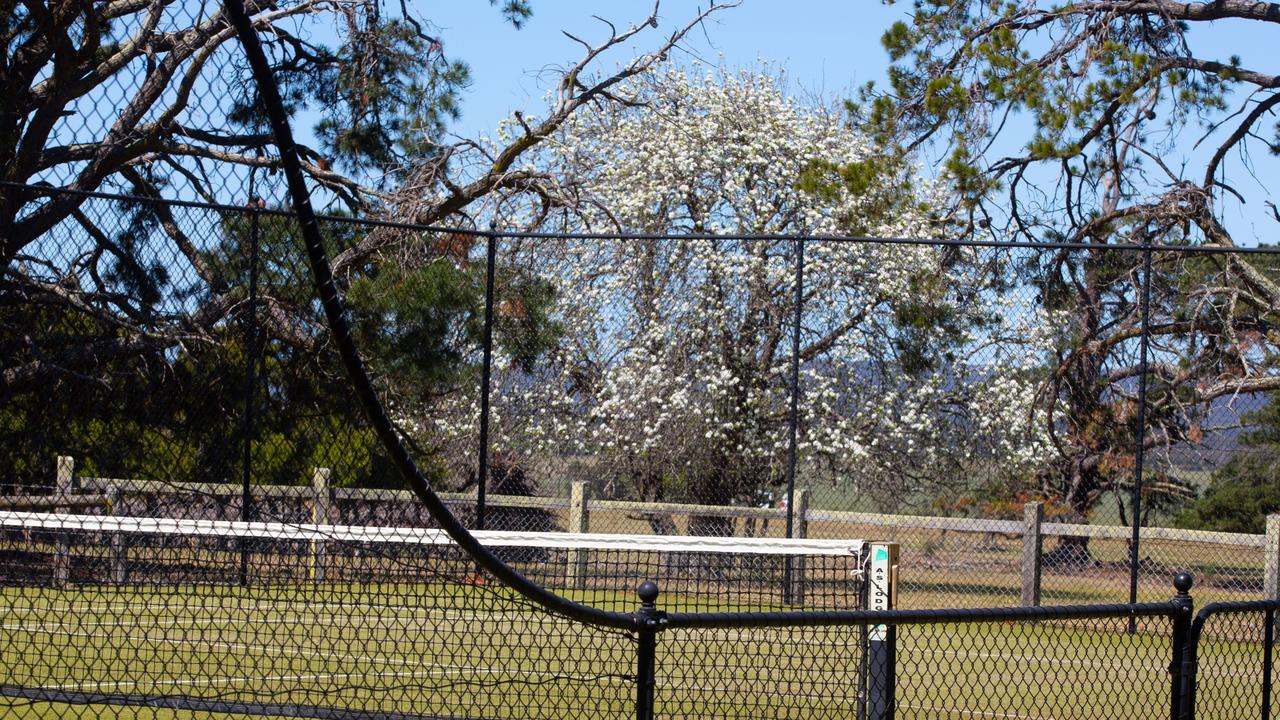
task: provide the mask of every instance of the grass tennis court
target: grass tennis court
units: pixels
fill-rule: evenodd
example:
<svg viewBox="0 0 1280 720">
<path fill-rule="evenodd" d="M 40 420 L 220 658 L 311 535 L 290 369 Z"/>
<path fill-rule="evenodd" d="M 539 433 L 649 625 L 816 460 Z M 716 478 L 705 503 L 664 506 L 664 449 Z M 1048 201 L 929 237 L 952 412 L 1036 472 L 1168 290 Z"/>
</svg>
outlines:
<svg viewBox="0 0 1280 720">
<path fill-rule="evenodd" d="M 6 684 L 61 692 L 190 697 L 427 715 L 483 709 L 484 717 L 527 717 L 528 707 L 540 707 L 544 716 L 619 718 L 633 714 L 633 639 L 626 633 L 584 627 L 529 608 L 502 589 L 423 583 L 307 588 L 222 586 L 11 588 L 0 591 L 0 623 Z M 950 624 L 899 628 L 898 665 L 898 717 L 990 718 L 1167 717 L 1169 643 L 1166 619 L 1142 619 L 1136 636 L 1123 633 L 1124 619 L 1067 622 Z M 851 717 L 857 694 L 859 629 L 826 627 L 765 630 L 671 630 L 659 637 L 657 690 L 659 717 L 680 717 L 683 711 L 719 717 Z M 1218 640 L 1202 645 L 1202 658 L 1218 658 L 1203 668 L 1210 689 L 1215 668 L 1244 673 L 1257 668 L 1258 644 Z M 82 717 L 156 718 L 233 717 L 237 715 L 93 705 L 76 709 Z M 8 715 L 26 718 L 67 717 L 68 705 L 0 699 Z M 1199 717 L 1230 717 L 1206 707 Z M 632 602 L 594 594 L 597 602 Z"/>
</svg>

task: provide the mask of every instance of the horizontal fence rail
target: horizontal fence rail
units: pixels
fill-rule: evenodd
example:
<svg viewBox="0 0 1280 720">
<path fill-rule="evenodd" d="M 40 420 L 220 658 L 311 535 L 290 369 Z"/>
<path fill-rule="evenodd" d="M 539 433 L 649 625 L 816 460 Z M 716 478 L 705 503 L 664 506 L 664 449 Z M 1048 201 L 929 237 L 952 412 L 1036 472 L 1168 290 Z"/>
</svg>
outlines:
<svg viewBox="0 0 1280 720">
<path fill-rule="evenodd" d="M 1130 531 L 1127 527 L 1035 521 L 1042 513 L 1039 502 L 1026 503 L 1023 521 L 975 518 L 881 514 L 823 509 L 810 506 L 811 491 L 798 489 L 794 537 L 808 538 L 815 523 L 842 530 L 844 536 L 868 541 L 887 536 L 926 534 L 926 545 L 929 537 L 1013 538 L 1005 572 L 1010 578 L 1006 597 L 1024 606 L 1042 605 L 1046 596 L 1044 584 L 1056 568 L 1044 568 L 1045 540 L 1059 538 L 1087 538 L 1128 543 Z M 0 511 L 94 511 L 114 514 L 128 507 L 133 515 L 147 508 L 128 498 L 172 498 L 172 502 L 159 502 L 165 513 L 194 513 L 203 501 L 220 502 L 225 514 L 241 496 L 243 487 L 232 483 L 194 483 L 139 479 L 73 476 L 74 460 L 65 456 L 58 465 L 67 476 L 62 493 L 0 495 Z M 744 531 L 754 522 L 781 522 L 787 517 L 786 509 L 602 499 L 594 498 L 587 483 L 573 482 L 566 497 L 489 494 L 485 500 L 493 510 L 552 512 L 564 522 L 553 530 L 583 533 L 604 531 L 620 535 L 653 534 L 634 522 L 630 531 L 621 529 L 611 517 L 718 517 L 739 521 Z M 390 508 L 418 508 L 414 494 L 403 490 L 333 486 L 330 469 L 316 468 L 310 485 L 285 486 L 255 485 L 250 490 L 256 500 L 288 503 L 273 511 L 295 522 L 336 522 L 343 513 L 358 523 L 385 523 L 396 515 Z M 1139 540 L 1150 543 L 1164 542 L 1172 547 L 1241 548 L 1262 553 L 1253 571 L 1259 580 L 1250 592 L 1255 597 L 1280 599 L 1280 516 L 1268 518 L 1268 533 L 1259 535 L 1157 527 L 1141 527 Z M 904 580 L 906 587 L 923 587 L 932 582 L 931 575 L 949 576 L 941 567 L 933 571 L 925 555 Z M 473 493 L 441 493 L 442 500 L 464 511 L 476 501 Z M 919 607 L 940 607 L 958 599 L 944 597 Z M 337 509 L 341 506 L 368 507 L 363 513 Z M 904 602 L 917 603 L 908 593 Z M 982 550 L 969 557 L 984 557 Z M 1090 603 L 1083 597 L 1074 603 Z"/>
</svg>

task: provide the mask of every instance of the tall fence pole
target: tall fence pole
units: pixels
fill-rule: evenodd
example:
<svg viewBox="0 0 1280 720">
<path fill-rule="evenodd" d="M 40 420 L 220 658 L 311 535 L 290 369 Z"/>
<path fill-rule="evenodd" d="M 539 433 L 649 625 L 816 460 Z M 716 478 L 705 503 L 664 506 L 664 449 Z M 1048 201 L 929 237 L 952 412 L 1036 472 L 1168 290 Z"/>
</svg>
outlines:
<svg viewBox="0 0 1280 720">
<path fill-rule="evenodd" d="M 1140 356 L 1139 360 L 1137 424 L 1136 428 L 1134 481 L 1131 499 L 1132 527 L 1130 546 L 1130 582 L 1129 603 L 1136 603 L 1140 560 L 1140 529 L 1142 521 L 1141 494 L 1144 468 L 1147 403 L 1147 388 L 1148 356 L 1150 336 L 1150 309 L 1152 250 L 1148 239 L 1144 239 L 1143 262 L 1140 296 Z M 1130 618 L 1129 629 L 1131 633 L 1136 631 L 1136 619 Z"/>
<path fill-rule="evenodd" d="M 485 529 L 486 493 L 489 453 L 490 393 L 492 362 L 494 291 L 496 268 L 497 239 L 492 227 L 487 235 L 485 297 L 483 334 L 480 421 L 478 459 L 478 477 L 474 529 L 481 530 Z"/>
<path fill-rule="evenodd" d="M 795 480 L 797 459 L 799 398 L 800 394 L 799 375 L 804 283 L 804 239 L 797 239 L 795 243 L 796 259 L 794 309 L 790 372 L 790 401 L 788 417 L 788 449 L 786 471 L 786 538 L 794 537 L 795 523 Z M 784 601 L 788 604 L 793 603 L 793 559 L 789 556 L 784 559 Z"/>
<path fill-rule="evenodd" d="M 249 286 L 245 323 L 244 406 L 242 421 L 242 477 L 240 514 L 242 522 L 250 522 L 253 518 L 251 491 L 252 440 L 254 423 L 257 377 L 257 361 L 259 338 L 256 308 L 258 273 L 259 235 L 259 201 L 254 193 L 251 179 L 249 203 L 250 207 Z M 249 557 L 250 549 L 245 538 L 240 539 L 240 570 L 239 581 L 243 587 L 249 582 Z"/>
</svg>

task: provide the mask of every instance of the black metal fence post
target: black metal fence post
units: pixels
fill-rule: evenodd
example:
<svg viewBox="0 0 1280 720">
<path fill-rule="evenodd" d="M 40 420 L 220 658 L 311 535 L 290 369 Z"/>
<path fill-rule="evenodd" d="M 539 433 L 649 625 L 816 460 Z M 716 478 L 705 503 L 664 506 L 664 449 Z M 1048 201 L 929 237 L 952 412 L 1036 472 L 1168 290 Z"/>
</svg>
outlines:
<svg viewBox="0 0 1280 720">
<path fill-rule="evenodd" d="M 1184 571 L 1176 574 L 1173 580 L 1177 594 L 1171 601 L 1179 607 L 1174 616 L 1171 643 L 1170 681 L 1171 685 L 1170 712 L 1171 720 L 1189 720 L 1194 717 L 1195 654 L 1195 644 L 1191 637 L 1191 628 L 1194 611 L 1194 602 L 1189 593 L 1193 583 L 1192 574 Z"/>
<path fill-rule="evenodd" d="M 1262 709 L 1261 716 L 1262 720 L 1269 720 L 1271 715 L 1272 674 L 1273 670 L 1273 650 L 1274 632 L 1275 610 L 1267 610 L 1265 614 L 1263 647 L 1264 655 L 1263 662 L 1262 695 Z"/>
<path fill-rule="evenodd" d="M 1145 440 L 1147 405 L 1147 387 L 1148 355 L 1150 336 L 1150 305 L 1152 250 L 1148 239 L 1143 242 L 1143 268 L 1140 296 L 1140 355 L 1139 362 L 1137 424 L 1136 428 L 1134 484 L 1131 498 L 1132 526 L 1130 549 L 1130 582 L 1129 603 L 1136 604 L 1140 559 L 1141 495 L 1145 455 Z M 1136 619 L 1130 619 L 1129 633 L 1136 632 Z"/>
<path fill-rule="evenodd" d="M 799 398 L 800 394 L 799 375 L 804 283 L 804 240 L 799 239 L 795 241 L 796 257 L 794 311 L 790 371 L 790 391 L 788 421 L 788 450 L 786 470 L 786 538 L 794 537 L 795 517 L 795 480 L 797 459 Z M 795 571 L 792 558 L 788 555 L 784 560 L 783 594 L 786 605 L 794 602 L 792 577 Z"/>
<path fill-rule="evenodd" d="M 253 520 L 251 489 L 252 459 L 252 437 L 254 428 L 258 357 L 260 336 L 256 309 L 260 236 L 260 202 L 254 193 L 252 181 L 248 203 L 250 207 L 249 268 L 249 283 L 245 324 L 244 372 L 245 380 L 244 408 L 242 420 L 242 477 L 240 519 L 245 523 Z M 241 586 L 247 586 L 249 581 L 249 562 L 250 548 L 243 537 L 240 541 L 240 567 L 239 578 Z"/>
<path fill-rule="evenodd" d="M 656 643 L 657 625 L 663 614 L 656 609 L 656 600 L 660 591 L 656 583 L 646 580 L 639 587 L 637 592 L 641 600 L 641 609 L 635 614 L 638 631 L 637 661 L 636 676 L 636 720 L 653 720 L 655 707 L 654 696 L 656 681 Z"/>
<path fill-rule="evenodd" d="M 497 239 L 492 227 L 486 238 L 486 270 L 482 360 L 481 395 L 478 461 L 478 477 L 474 529 L 485 530 L 486 499 L 489 453 L 490 391 L 491 380 L 493 333 Z"/>
</svg>

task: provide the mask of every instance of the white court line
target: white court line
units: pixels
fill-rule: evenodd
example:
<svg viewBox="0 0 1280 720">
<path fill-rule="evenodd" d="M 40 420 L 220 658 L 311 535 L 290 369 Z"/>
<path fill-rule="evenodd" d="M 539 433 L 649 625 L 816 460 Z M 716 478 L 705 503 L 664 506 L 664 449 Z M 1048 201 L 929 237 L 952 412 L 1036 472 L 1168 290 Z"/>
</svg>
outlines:
<svg viewBox="0 0 1280 720">
<path fill-rule="evenodd" d="M 407 613 L 350 613 L 318 607 L 297 607 L 284 603 L 235 606 L 219 605 L 174 605 L 130 603 L 107 606 L 75 606 L 54 608 L 22 607 L 0 608 L 0 612 L 11 614 L 74 615 L 86 612 L 108 615 L 131 611 L 149 611 L 157 617 L 205 612 L 225 613 L 225 622 L 243 622 L 247 623 L 276 622 L 279 618 L 271 616 L 274 612 L 286 618 L 336 617 L 345 619 L 414 620 L 492 619 L 502 621 L 516 619 L 529 620 L 536 617 L 538 624 L 543 624 L 548 620 L 561 624 L 578 624 L 560 616 L 548 613 L 507 611 L 461 610 L 442 608 L 401 608 Z M 230 616 L 238 611 L 263 613 L 269 619 L 258 619 Z M 369 609 L 367 605 L 353 604 L 339 607 L 359 607 Z"/>
<path fill-rule="evenodd" d="M 256 682 L 287 682 L 366 677 L 388 678 L 439 677 L 473 674 L 563 678 L 580 682 L 587 681 L 630 685 L 630 680 L 612 675 L 591 675 L 556 673 L 524 670 L 519 671 L 491 668 L 461 668 L 457 666 L 436 666 L 437 669 L 399 672 L 355 673 L 324 673 L 196 679 L 179 679 L 147 682 L 129 681 L 105 681 L 44 686 L 40 689 L 59 690 L 93 690 L 147 687 L 208 687 L 246 684 Z M 902 708 L 932 712 L 944 712 L 969 716 L 999 718 L 1006 720 L 1055 720 L 1050 718 L 984 710 L 974 710 L 905 704 L 898 704 Z M 829 696 L 809 693 L 779 692 L 771 689 L 748 689 L 748 693 L 754 695 L 780 695 L 785 698 L 803 698 L 807 700 L 830 700 Z M 700 684 L 691 688 L 670 683 L 660 682 L 655 687 L 662 689 L 684 689 L 722 691 L 731 690 L 722 686 L 709 688 Z M 743 688 L 731 688 L 740 693 Z M 844 701 L 851 706 L 855 701 Z"/>
<path fill-rule="evenodd" d="M 933 713 L 958 714 L 968 716 L 1000 718 L 1008 720 L 1055 720 L 1052 716 L 1046 717 L 1038 715 L 1033 716 L 1014 713 L 985 710 L 973 710 L 957 708 L 944 708 L 933 706 L 929 706 L 894 703 L 898 707 L 914 710 L 921 710 Z"/>
<path fill-rule="evenodd" d="M 238 643 L 221 640 L 200 638 L 195 639 L 160 637 L 143 638 L 155 643 L 157 647 L 149 648 L 155 650 L 164 645 L 171 645 L 205 647 L 219 647 L 230 650 L 241 650 L 269 657 L 276 656 L 280 657 L 297 655 L 339 661 L 355 660 L 365 662 L 415 666 L 422 665 L 421 657 L 402 655 L 354 655 L 340 651 L 334 652 L 324 652 L 316 650 L 310 650 L 294 645 L 282 646 L 248 643 Z M 99 633 L 77 632 L 57 629 L 49 630 L 42 629 L 29 633 L 65 637 L 101 639 L 120 639 L 113 636 Z"/>
<path fill-rule="evenodd" d="M 319 617 L 339 618 L 345 621 L 353 621 L 349 626 L 355 628 L 407 629 L 413 627 L 429 627 L 441 621 L 482 620 L 498 623 L 512 624 L 520 620 L 528 620 L 526 616 L 508 617 L 500 614 L 482 613 L 453 612 L 422 616 L 354 615 L 346 614 L 286 615 L 262 618 L 242 617 L 166 618 L 162 616 L 142 616 L 127 620 L 81 620 L 66 622 L 57 619 L 32 622 L 8 623 L 0 624 L 0 630 L 20 631 L 35 627 L 63 627 L 92 628 L 129 627 L 146 628 L 200 626 L 255 625 L 295 625 L 301 628 L 311 628 Z M 545 618 L 554 618 L 553 624 L 566 627 L 579 625 L 568 620 L 547 616 L 537 622 L 535 626 L 544 629 L 549 626 Z M 354 621 L 366 621 L 357 625 Z"/>
<path fill-rule="evenodd" d="M 442 614 L 471 613 L 475 616 L 494 617 L 526 617 L 537 616 L 563 620 L 560 616 L 552 614 L 531 605 L 528 611 L 504 610 L 491 611 L 481 610 L 458 610 L 453 608 L 385 606 L 357 603 L 321 603 L 317 605 L 307 605 L 303 602 L 276 601 L 272 602 L 256 601 L 236 604 L 186 604 L 138 603 L 74 604 L 52 607 L 28 606 L 0 606 L 0 613 L 23 614 L 69 615 L 86 612 L 105 613 L 141 610 L 176 614 L 178 612 L 226 612 L 259 610 L 263 612 L 291 612 L 295 614 L 309 613 L 347 617 L 364 617 L 368 614 L 350 614 L 328 608 L 358 608 L 366 610 L 384 608 L 396 610 L 393 614 L 380 613 L 377 617 L 415 617 L 421 615 L 432 617 Z"/>
<path fill-rule="evenodd" d="M 435 666 L 441 669 L 397 672 L 355 672 L 296 674 L 287 675 L 181 679 L 149 681 L 100 681 L 88 683 L 72 683 L 40 687 L 51 690 L 82 690 L 107 688 L 118 689 L 127 687 L 218 686 L 268 682 L 286 682 L 328 679 L 425 677 L 472 674 L 508 674 L 516 676 L 551 677 L 579 681 L 600 681 L 627 682 L 623 679 L 609 675 L 580 675 L 523 670 L 512 670 L 488 668 L 461 668 L 457 666 Z"/>
<path fill-rule="evenodd" d="M 240 650 L 257 653 L 268 657 L 301 655 L 329 660 L 353 660 L 369 662 L 379 662 L 403 665 L 418 665 L 422 663 L 406 656 L 369 656 L 315 651 L 294 647 L 281 647 L 248 643 L 237 643 L 209 639 L 147 638 L 155 641 L 159 644 L 207 647 L 220 647 L 231 650 Z M 76 637 L 100 639 L 110 637 L 100 634 L 53 630 L 36 633 L 64 637 Z M 150 649 L 155 650 L 160 648 L 156 647 Z"/>
</svg>

